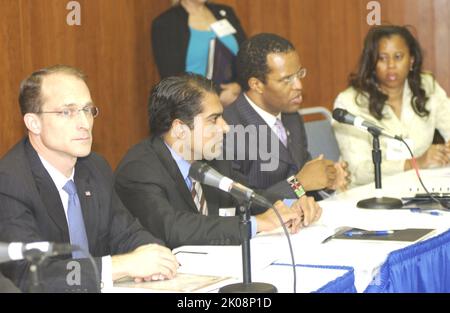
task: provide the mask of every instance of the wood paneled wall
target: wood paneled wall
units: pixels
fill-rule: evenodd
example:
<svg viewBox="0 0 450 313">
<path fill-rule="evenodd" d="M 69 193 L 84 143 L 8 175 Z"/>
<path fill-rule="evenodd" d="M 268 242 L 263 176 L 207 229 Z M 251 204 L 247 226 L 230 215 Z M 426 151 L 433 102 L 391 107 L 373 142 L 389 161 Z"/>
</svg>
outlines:
<svg viewBox="0 0 450 313">
<path fill-rule="evenodd" d="M 146 136 L 148 132 L 146 106 L 149 89 L 159 79 L 152 57 L 150 45 L 150 27 L 152 19 L 170 6 L 170 0 L 78 0 L 81 6 L 81 26 L 69 26 L 66 22 L 68 0 L 0 0 L 0 156 L 25 134 L 19 111 L 17 98 L 20 81 L 36 69 L 58 63 L 70 64 L 80 68 L 89 76 L 88 83 L 94 100 L 100 108 L 101 114 L 95 122 L 94 133 L 94 150 L 103 154 L 114 168 L 128 148 Z M 298 48 L 303 63 L 308 69 L 308 76 L 304 84 L 306 98 L 304 106 L 322 105 L 331 108 L 334 97 L 346 86 L 348 74 L 354 70 L 362 47 L 362 41 L 369 27 L 366 22 L 368 0 L 221 0 L 234 7 L 249 36 L 261 32 L 274 32 L 289 38 Z M 383 22 L 413 25 L 416 33 L 425 50 L 426 68 L 434 72 L 442 86 L 450 93 L 450 0 L 380 0 Z"/>
<path fill-rule="evenodd" d="M 94 150 L 104 155 L 114 167 L 129 147 L 148 135 L 146 104 L 150 87 L 160 79 L 153 64 L 150 42 L 150 27 L 152 19 L 169 7 L 169 1 L 143 0 L 78 0 L 81 6 L 81 26 L 69 26 L 66 22 L 66 17 L 69 12 L 66 8 L 67 0 L 0 0 L 0 15 L 3 15 L 0 24 L 0 122 L 0 156 L 4 153 L 24 134 L 17 99 L 20 81 L 36 69 L 55 64 L 70 64 L 83 70 L 88 76 L 88 82 L 94 102 L 100 107 L 100 116 L 95 120 L 94 131 Z"/>
<path fill-rule="evenodd" d="M 355 70 L 362 48 L 364 38 L 370 26 L 367 24 L 368 0 L 221 0 L 235 8 L 247 33 L 251 35 L 263 32 L 275 32 L 290 39 L 299 51 L 302 63 L 308 70 L 308 75 L 304 82 L 305 106 L 321 105 L 330 108 L 337 94 L 346 87 L 349 73 Z M 381 19 L 382 23 L 409 25 L 421 43 L 425 53 L 425 69 L 433 71 L 441 85 L 450 93 L 450 0 L 379 0 L 381 8 Z"/>
</svg>

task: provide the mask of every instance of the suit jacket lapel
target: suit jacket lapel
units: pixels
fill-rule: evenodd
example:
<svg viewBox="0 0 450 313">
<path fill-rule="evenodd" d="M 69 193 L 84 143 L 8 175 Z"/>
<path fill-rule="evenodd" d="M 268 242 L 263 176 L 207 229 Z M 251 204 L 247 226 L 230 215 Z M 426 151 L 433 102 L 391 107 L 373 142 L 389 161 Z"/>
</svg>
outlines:
<svg viewBox="0 0 450 313">
<path fill-rule="evenodd" d="M 95 186 L 91 182 L 90 176 L 91 177 L 89 169 L 83 164 L 81 160 L 78 160 L 75 169 L 75 173 L 74 180 L 77 188 L 77 192 L 81 207 L 86 231 L 87 237 L 90 244 L 96 241 L 92 239 L 97 238 L 99 226 L 98 228 L 97 225 L 101 220 L 100 211 L 101 210 L 97 209 L 99 206 L 99 201 L 98 196 L 100 191 L 95 189 Z M 95 247 L 90 247 L 91 251 Z"/>
<path fill-rule="evenodd" d="M 155 136 L 150 139 L 149 143 L 152 144 L 155 151 L 160 161 L 168 172 L 172 178 L 175 182 L 176 186 L 179 186 L 178 190 L 181 194 L 185 201 L 194 212 L 199 212 L 192 198 L 191 192 L 187 187 L 185 182 L 180 172 L 176 163 L 167 147 L 161 138 Z"/>
<path fill-rule="evenodd" d="M 282 114 L 281 118 L 284 126 L 285 126 L 287 132 L 288 142 L 288 148 L 287 150 L 291 159 L 298 169 L 299 171 L 301 162 L 300 159 L 301 153 L 300 149 L 302 145 L 294 139 L 300 137 L 291 135 L 294 134 L 296 130 L 293 127 L 289 121 L 286 114 Z"/>
<path fill-rule="evenodd" d="M 292 165 L 293 162 L 287 149 L 279 139 L 277 135 L 272 130 L 262 118 L 251 106 L 246 99 L 242 93 L 241 95 L 240 104 L 237 108 L 240 112 L 240 116 L 244 117 L 247 125 L 255 125 L 256 127 L 263 126 L 267 126 L 267 134 L 266 138 L 267 146 L 270 150 L 268 151 L 262 151 L 266 153 L 271 151 L 271 136 L 277 139 L 279 144 L 279 151 L 278 155 L 273 155 L 271 156 L 279 159 L 279 160 Z M 257 149 L 261 149 L 260 144 L 259 144 Z M 258 142 L 260 140 L 258 137 Z"/>
<path fill-rule="evenodd" d="M 56 225 L 61 230 L 62 236 L 62 240 L 69 243 L 69 234 L 67 222 L 60 196 L 58 191 L 50 176 L 41 162 L 38 155 L 29 142 L 25 144 L 27 158 L 29 159 L 30 165 L 36 185 L 38 191 L 43 204 L 47 210 L 50 217 Z"/>
</svg>

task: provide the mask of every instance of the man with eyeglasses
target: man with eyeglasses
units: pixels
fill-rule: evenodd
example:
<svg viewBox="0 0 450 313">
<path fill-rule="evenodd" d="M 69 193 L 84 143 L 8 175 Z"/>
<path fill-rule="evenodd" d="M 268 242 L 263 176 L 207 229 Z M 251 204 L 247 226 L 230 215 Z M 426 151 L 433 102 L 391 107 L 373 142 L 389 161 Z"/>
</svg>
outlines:
<svg viewBox="0 0 450 313">
<path fill-rule="evenodd" d="M 21 83 L 19 99 L 20 107 L 28 135 L 13 147 L 0 161 L 0 242 L 33 242 L 46 241 L 58 243 L 69 243 L 81 249 L 72 252 L 72 257 L 49 258 L 40 266 L 41 292 L 97 292 L 99 284 L 92 265 L 86 257 L 91 254 L 101 274 L 101 282 L 108 286 L 115 280 L 128 276 L 138 281 L 168 279 L 174 276 L 179 265 L 170 250 L 143 228 L 139 222 L 131 216 L 113 190 L 111 169 L 102 157 L 91 151 L 94 118 L 98 115 L 98 109 L 94 106 L 83 73 L 73 67 L 58 65 L 35 72 Z M 29 264 L 25 261 L 3 263 L 3 273 L 24 291 L 28 291 L 30 286 Z"/>
<path fill-rule="evenodd" d="M 316 191 L 324 189 L 331 189 L 346 188 L 348 181 L 347 163 L 343 162 L 334 163 L 321 157 L 312 160 L 307 148 L 306 134 L 303 121 L 297 112 L 302 102 L 302 80 L 306 75 L 306 70 L 301 64 L 299 56 L 293 45 L 287 40 L 275 34 L 263 33 L 252 37 L 242 44 L 237 57 L 238 81 L 243 91 L 236 101 L 224 110 L 224 117 L 228 124 L 245 126 L 254 125 L 258 133 L 258 140 L 252 141 L 245 147 L 238 145 L 238 140 L 231 140 L 228 136 L 224 156 L 234 155 L 233 162 L 234 169 L 247 177 L 251 187 L 256 188 L 278 190 L 279 197 L 293 198 L 303 190 L 310 191 Z M 264 168 L 264 164 L 273 160 L 263 160 L 264 153 L 277 158 L 274 168 Z M 272 137 L 277 138 L 274 146 Z"/>
</svg>

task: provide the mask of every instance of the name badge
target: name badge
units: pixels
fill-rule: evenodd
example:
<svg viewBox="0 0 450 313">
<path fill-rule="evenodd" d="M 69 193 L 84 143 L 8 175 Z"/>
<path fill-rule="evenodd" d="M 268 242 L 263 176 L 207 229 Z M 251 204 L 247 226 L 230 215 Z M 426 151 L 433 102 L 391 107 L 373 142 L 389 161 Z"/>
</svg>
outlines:
<svg viewBox="0 0 450 313">
<path fill-rule="evenodd" d="M 393 139 L 386 139 L 387 147 L 386 155 L 386 159 L 390 161 L 398 160 L 402 160 L 411 158 L 410 154 L 406 146 L 401 142 L 397 140 Z M 412 139 L 407 138 L 403 140 L 405 140 L 412 150 L 414 149 L 414 143 Z"/>
<path fill-rule="evenodd" d="M 230 23 L 227 19 L 222 19 L 215 22 L 210 25 L 211 28 L 219 38 L 224 36 L 231 35 L 236 33 L 236 30 Z"/>
<path fill-rule="evenodd" d="M 225 217 L 230 216 L 235 216 L 235 214 L 236 208 L 232 207 L 233 208 L 219 208 L 219 216 Z"/>
</svg>

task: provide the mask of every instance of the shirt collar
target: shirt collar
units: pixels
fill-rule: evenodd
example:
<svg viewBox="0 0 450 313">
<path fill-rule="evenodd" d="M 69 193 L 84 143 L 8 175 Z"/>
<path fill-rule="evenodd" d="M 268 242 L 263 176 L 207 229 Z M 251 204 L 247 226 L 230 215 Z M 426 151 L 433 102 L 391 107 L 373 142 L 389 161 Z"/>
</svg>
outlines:
<svg viewBox="0 0 450 313">
<path fill-rule="evenodd" d="M 75 169 L 73 167 L 70 177 L 68 178 L 46 160 L 40 155 L 38 154 L 39 157 L 45 169 L 46 169 L 57 188 L 59 190 L 63 189 L 68 180 L 73 180 L 74 178 L 74 173 Z"/>
<path fill-rule="evenodd" d="M 182 175 L 185 182 L 189 175 L 189 172 L 191 165 L 189 162 L 184 159 L 177 153 L 165 142 L 164 142 L 167 147 L 168 148 L 180 171 Z"/>
<path fill-rule="evenodd" d="M 260 116 L 271 128 L 275 126 L 276 120 L 279 119 L 281 120 L 281 113 L 280 113 L 277 115 L 276 116 L 264 110 L 253 102 L 244 92 L 244 96 L 251 106 Z"/>
</svg>

